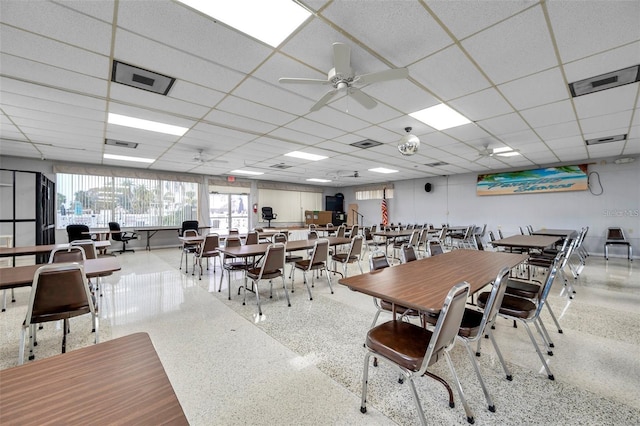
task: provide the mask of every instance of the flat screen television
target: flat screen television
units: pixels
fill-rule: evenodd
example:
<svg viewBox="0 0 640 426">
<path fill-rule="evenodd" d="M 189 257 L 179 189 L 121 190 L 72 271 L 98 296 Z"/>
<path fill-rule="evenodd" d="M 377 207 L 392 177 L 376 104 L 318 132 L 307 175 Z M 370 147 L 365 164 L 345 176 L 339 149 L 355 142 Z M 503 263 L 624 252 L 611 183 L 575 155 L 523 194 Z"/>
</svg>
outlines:
<svg viewBox="0 0 640 426">
<path fill-rule="evenodd" d="M 339 212 L 343 211 L 343 200 L 345 200 L 341 197 L 331 196 L 325 196 L 325 209 L 328 211 L 334 211 Z"/>
</svg>

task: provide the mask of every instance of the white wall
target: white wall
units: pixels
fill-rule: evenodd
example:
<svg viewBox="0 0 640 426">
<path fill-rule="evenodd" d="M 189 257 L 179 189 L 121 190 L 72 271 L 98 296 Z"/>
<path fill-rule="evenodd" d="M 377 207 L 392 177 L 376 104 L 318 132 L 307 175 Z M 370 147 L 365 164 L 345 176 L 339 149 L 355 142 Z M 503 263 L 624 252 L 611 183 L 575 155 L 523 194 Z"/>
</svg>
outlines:
<svg viewBox="0 0 640 426">
<path fill-rule="evenodd" d="M 490 231 L 501 228 L 505 236 L 519 233 L 518 226 L 532 225 L 535 229 L 543 228 L 579 229 L 584 226 L 590 227 L 584 244 L 591 253 L 602 254 L 606 228 L 610 226 L 621 226 L 632 243 L 636 257 L 640 251 L 640 161 L 619 165 L 604 160 L 589 166 L 591 192 L 585 191 L 493 196 L 476 196 L 477 174 L 469 174 L 394 182 L 394 198 L 387 201 L 390 222 L 413 223 L 448 223 L 453 226 L 475 224 L 480 227 L 486 222 Z M 355 201 L 354 187 L 342 189 L 345 196 L 345 204 L 357 202 L 366 226 L 381 222 L 381 200 Z M 618 248 L 611 250 L 610 255 L 618 254 L 626 256 L 626 252 Z M 432 185 L 432 192 L 426 193 L 423 186 L 429 181 Z M 599 175 L 603 191 L 602 195 L 594 195 L 601 191 L 595 172 Z"/>
</svg>

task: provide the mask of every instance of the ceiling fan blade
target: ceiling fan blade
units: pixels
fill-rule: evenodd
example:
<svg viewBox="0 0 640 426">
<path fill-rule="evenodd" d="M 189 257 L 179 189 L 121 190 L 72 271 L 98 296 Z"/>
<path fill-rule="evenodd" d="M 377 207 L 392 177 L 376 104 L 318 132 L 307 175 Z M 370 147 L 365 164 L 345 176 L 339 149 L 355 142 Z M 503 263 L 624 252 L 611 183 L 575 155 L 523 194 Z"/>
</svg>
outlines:
<svg viewBox="0 0 640 426">
<path fill-rule="evenodd" d="M 351 87 L 348 92 L 355 100 L 367 109 L 371 109 L 375 107 L 377 103 L 372 97 L 366 94 L 357 88 Z"/>
<path fill-rule="evenodd" d="M 282 84 L 329 84 L 329 83 L 326 79 L 322 79 L 300 78 L 280 78 L 279 81 Z"/>
<path fill-rule="evenodd" d="M 358 77 L 357 82 L 361 84 L 369 84 L 379 82 L 399 79 L 403 79 L 408 77 L 408 68 L 398 68 L 396 69 L 391 69 L 383 71 L 365 74 Z"/>
<path fill-rule="evenodd" d="M 334 65 L 335 73 L 341 75 L 345 76 L 351 74 L 350 57 L 350 47 L 342 43 L 337 42 L 333 43 Z"/>
<path fill-rule="evenodd" d="M 325 95 L 311 107 L 310 110 L 312 112 L 316 111 L 323 107 L 329 100 L 335 96 L 338 91 L 339 90 L 332 90 L 328 92 Z"/>
</svg>

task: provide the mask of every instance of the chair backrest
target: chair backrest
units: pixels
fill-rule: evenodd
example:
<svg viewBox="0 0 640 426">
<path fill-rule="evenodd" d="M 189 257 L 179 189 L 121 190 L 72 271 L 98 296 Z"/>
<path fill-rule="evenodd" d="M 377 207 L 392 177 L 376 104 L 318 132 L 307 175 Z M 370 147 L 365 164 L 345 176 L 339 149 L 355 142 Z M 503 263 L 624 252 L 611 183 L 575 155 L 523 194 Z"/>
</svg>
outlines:
<svg viewBox="0 0 640 426">
<path fill-rule="evenodd" d="M 619 227 L 609 227 L 607 230 L 607 237 L 606 239 L 610 241 L 626 241 L 626 239 L 624 235 L 623 229 Z"/>
<path fill-rule="evenodd" d="M 281 232 L 274 235 L 272 239 L 274 243 L 286 243 L 288 240 L 288 238 L 286 234 Z"/>
<path fill-rule="evenodd" d="M 342 238 L 346 237 L 345 236 L 346 227 L 344 225 L 340 225 L 337 230 L 336 235 L 336 237 Z"/>
<path fill-rule="evenodd" d="M 428 252 L 430 257 L 438 255 L 445 253 L 440 242 L 431 241 L 429 242 L 428 243 Z"/>
<path fill-rule="evenodd" d="M 533 225 L 527 225 L 527 230 L 529 234 L 529 235 L 533 235 L 534 230 L 532 226 Z"/>
<path fill-rule="evenodd" d="M 197 230 L 191 229 L 185 229 L 183 233 L 183 237 L 196 237 L 199 235 Z"/>
<path fill-rule="evenodd" d="M 416 247 L 418 244 L 420 235 L 420 231 L 418 230 L 413 230 L 413 231 L 409 239 L 409 244 L 412 246 Z"/>
<path fill-rule="evenodd" d="M 315 231 L 309 231 L 307 235 L 307 239 L 310 240 L 314 239 L 318 239 L 318 233 Z"/>
<path fill-rule="evenodd" d="M 354 256 L 360 257 L 362 253 L 363 242 L 364 238 L 362 235 L 355 235 L 357 236 L 353 237 L 351 242 L 350 247 L 348 258 L 350 258 Z"/>
<path fill-rule="evenodd" d="M 329 222 L 331 223 L 327 223 L 325 226 L 328 230 L 331 229 L 335 228 L 334 227 L 333 223 Z"/>
<path fill-rule="evenodd" d="M 402 263 L 405 263 L 417 260 L 417 256 L 416 255 L 414 246 L 413 246 L 409 244 L 403 244 L 400 250 L 400 258 Z"/>
<path fill-rule="evenodd" d="M 520 225 L 519 230 L 521 235 L 525 235 L 525 234 L 522 227 Z"/>
<path fill-rule="evenodd" d="M 57 248 L 51 251 L 48 264 L 57 263 L 82 262 L 86 259 L 85 253 L 83 248 L 79 246 L 71 246 L 68 248 Z"/>
<path fill-rule="evenodd" d="M 116 222 L 109 222 L 108 224 L 110 232 L 111 238 L 115 241 L 122 241 L 122 234 L 120 225 Z"/>
<path fill-rule="evenodd" d="M 317 239 L 314 244 L 313 253 L 311 257 L 310 265 L 322 262 L 327 262 L 328 257 L 329 243 L 328 239 Z"/>
<path fill-rule="evenodd" d="M 484 250 L 484 248 L 481 236 L 479 234 L 475 234 L 474 237 L 476 246 L 478 250 Z"/>
<path fill-rule="evenodd" d="M 386 268 L 390 266 L 388 259 L 385 253 L 381 250 L 378 249 L 371 253 L 369 261 L 370 271 L 374 271 Z"/>
<path fill-rule="evenodd" d="M 241 240 L 238 236 L 234 236 L 230 235 L 226 238 L 225 243 L 225 247 L 238 247 L 242 245 Z"/>
<path fill-rule="evenodd" d="M 569 250 L 565 252 L 558 253 L 549 269 L 544 285 L 540 286 L 540 289 L 538 295 L 538 305 L 534 317 L 538 317 L 544 305 L 544 304 L 553 284 L 557 271 L 561 268 Z"/>
<path fill-rule="evenodd" d="M 90 312 L 94 313 L 95 309 L 82 265 L 66 263 L 40 266 L 35 273 L 30 296 L 26 318 L 26 323 L 33 323 L 58 320 Z"/>
<path fill-rule="evenodd" d="M 372 225 L 370 229 L 371 233 L 373 233 L 377 232 L 377 225 L 373 224 L 375 225 Z"/>
<path fill-rule="evenodd" d="M 359 225 L 355 224 L 357 225 L 353 225 L 351 230 L 350 235 L 352 238 L 359 234 Z"/>
<path fill-rule="evenodd" d="M 205 238 L 204 242 L 202 247 L 201 254 L 205 254 L 214 252 L 218 249 L 219 245 L 219 235 L 215 233 L 209 233 Z"/>
<path fill-rule="evenodd" d="M 495 241 L 495 236 L 493 232 L 494 231 L 489 231 L 489 237 L 492 242 Z"/>
<path fill-rule="evenodd" d="M 197 234 L 198 232 L 199 226 L 199 222 L 196 220 L 187 220 L 182 222 L 181 231 L 180 236 L 184 235 L 185 231 L 190 229 L 195 230 Z"/>
<path fill-rule="evenodd" d="M 84 240 L 90 238 L 89 233 L 89 228 L 87 225 L 77 224 L 72 224 L 65 227 L 68 235 L 68 242 L 70 243 L 76 240 Z"/>
<path fill-rule="evenodd" d="M 71 242 L 69 246 L 78 246 L 83 248 L 85 255 L 85 259 L 97 259 L 97 254 L 94 241 L 89 239 L 84 240 L 76 240 Z"/>
<path fill-rule="evenodd" d="M 438 354 L 442 351 L 450 350 L 453 346 L 460 327 L 470 289 L 470 285 L 466 282 L 462 282 L 453 286 L 446 297 L 435 327 L 420 368 L 418 371 L 420 375 L 424 374 L 428 366 L 434 363 L 438 358 Z"/>
<path fill-rule="evenodd" d="M 372 241 L 373 239 L 373 235 L 370 228 L 366 227 L 363 229 L 364 235 L 364 237 L 366 241 Z"/>
<path fill-rule="evenodd" d="M 252 231 L 247 234 L 247 238 L 246 239 L 245 244 L 248 245 L 258 244 L 259 240 L 258 233 L 254 231 Z"/>
<path fill-rule="evenodd" d="M 498 234 L 500 238 L 500 239 L 504 239 L 504 237 L 501 229 L 498 229 Z"/>
<path fill-rule="evenodd" d="M 239 230 L 236 228 L 231 228 L 228 230 L 228 234 L 231 235 L 239 235 Z"/>
<path fill-rule="evenodd" d="M 262 278 L 264 273 L 273 273 L 278 271 L 282 274 L 284 270 L 285 264 L 286 252 L 284 243 L 271 243 L 267 248 L 264 261 L 262 265 L 259 277 Z"/>
<path fill-rule="evenodd" d="M 317 225 L 312 223 L 308 225 L 308 229 L 309 231 L 313 231 L 317 229 Z"/>
<path fill-rule="evenodd" d="M 444 242 L 448 231 L 448 229 L 447 227 L 443 225 L 439 234 L 437 240 L 441 242 Z"/>
<path fill-rule="evenodd" d="M 273 208 L 271 207 L 262 207 L 261 209 L 262 215 L 262 219 L 265 220 L 271 220 L 275 218 L 275 216 L 273 212 Z"/>
<path fill-rule="evenodd" d="M 484 333 L 484 329 L 487 324 L 493 321 L 499 310 L 507 287 L 510 270 L 507 266 L 498 273 L 496 278 L 492 285 L 492 289 L 485 305 L 482 319 L 478 329 L 478 334 L 480 335 Z"/>
<path fill-rule="evenodd" d="M 425 244 L 428 238 L 429 230 L 427 227 L 423 227 L 420 233 L 417 244 L 420 245 Z"/>
</svg>

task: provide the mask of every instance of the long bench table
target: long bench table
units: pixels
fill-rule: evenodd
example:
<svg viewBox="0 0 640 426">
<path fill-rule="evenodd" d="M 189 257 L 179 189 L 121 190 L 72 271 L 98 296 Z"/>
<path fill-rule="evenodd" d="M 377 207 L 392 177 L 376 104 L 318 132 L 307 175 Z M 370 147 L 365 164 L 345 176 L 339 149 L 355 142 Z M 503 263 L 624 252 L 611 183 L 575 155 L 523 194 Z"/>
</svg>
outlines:
<svg viewBox="0 0 640 426">
<path fill-rule="evenodd" d="M 150 244 L 150 240 L 157 232 L 164 231 L 174 231 L 179 232 L 183 227 L 170 227 L 164 226 L 162 227 L 145 227 L 135 228 L 133 232 L 140 233 L 146 233 L 146 244 L 145 249 L 149 251 L 151 250 Z M 198 229 L 200 231 L 204 229 L 209 229 L 211 226 L 199 226 Z"/>
</svg>

